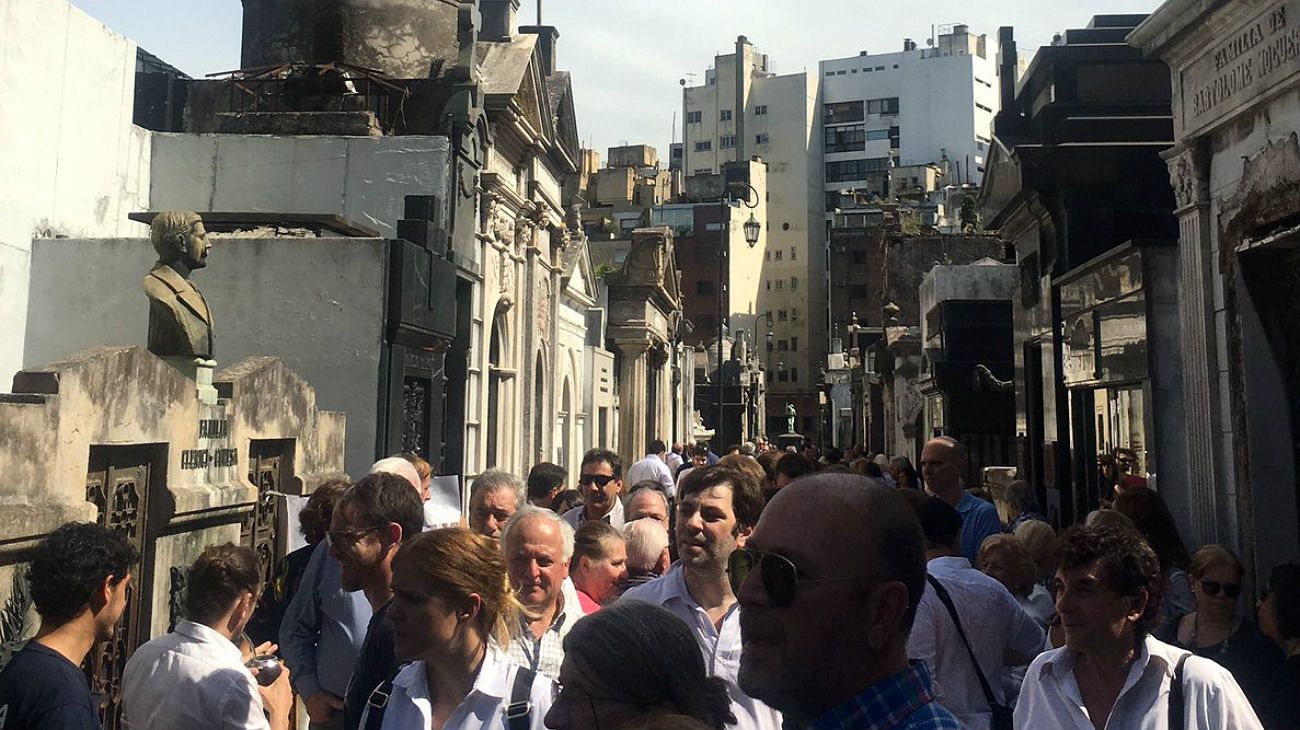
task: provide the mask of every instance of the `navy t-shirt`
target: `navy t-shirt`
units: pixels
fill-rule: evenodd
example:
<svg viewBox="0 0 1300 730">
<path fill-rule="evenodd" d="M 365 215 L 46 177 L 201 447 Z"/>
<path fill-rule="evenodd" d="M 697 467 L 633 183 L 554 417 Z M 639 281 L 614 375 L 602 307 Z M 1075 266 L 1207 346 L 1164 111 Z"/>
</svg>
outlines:
<svg viewBox="0 0 1300 730">
<path fill-rule="evenodd" d="M 0 730 L 100 730 L 101 726 L 85 674 L 61 654 L 32 640 L 16 655 L 0 674 Z"/>
</svg>

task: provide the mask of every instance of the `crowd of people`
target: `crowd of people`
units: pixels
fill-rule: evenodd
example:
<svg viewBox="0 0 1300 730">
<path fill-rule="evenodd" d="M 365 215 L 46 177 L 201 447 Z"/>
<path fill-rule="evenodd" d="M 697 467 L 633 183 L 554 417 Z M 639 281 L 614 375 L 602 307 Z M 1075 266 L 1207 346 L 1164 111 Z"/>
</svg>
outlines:
<svg viewBox="0 0 1300 730">
<path fill-rule="evenodd" d="M 474 478 L 464 521 L 427 508 L 430 466 L 414 455 L 384 459 L 356 483 L 338 479 L 318 486 L 299 516 L 307 546 L 287 555 L 264 586 L 256 553 L 234 544 L 208 546 L 185 573 L 184 615 L 170 632 L 135 649 L 119 682 L 123 728 L 289 728 L 296 703 L 317 730 L 492 730 L 876 728 L 1300 728 L 1300 564 L 1277 566 L 1252 607 L 1243 563 L 1225 546 L 1207 545 L 1189 554 L 1164 503 L 1148 484 L 1118 478 L 1105 506 L 1058 534 L 1042 515 L 1031 485 L 1014 481 L 995 498 L 962 482 L 966 458 L 961 442 L 942 436 L 925 444 L 916 470 L 909 459 L 806 445 L 782 450 L 759 440 L 716 454 L 703 445 L 649 443 L 646 456 L 627 466 L 607 449 L 587 451 L 573 476 L 562 465 L 538 464 L 524 478 L 496 468 Z M 114 637 L 139 556 L 121 536 L 92 524 L 70 523 L 45 538 L 31 558 L 31 596 L 42 622 L 36 636 L 0 671 L 0 728 L 97 730 L 99 713 L 80 665 Z"/>
</svg>

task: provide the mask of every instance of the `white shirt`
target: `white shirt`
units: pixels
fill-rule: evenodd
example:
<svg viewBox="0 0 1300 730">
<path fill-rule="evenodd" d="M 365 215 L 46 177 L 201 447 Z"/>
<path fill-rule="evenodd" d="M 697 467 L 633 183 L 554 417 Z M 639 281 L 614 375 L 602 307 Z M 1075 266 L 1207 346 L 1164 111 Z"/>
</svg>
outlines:
<svg viewBox="0 0 1300 730">
<path fill-rule="evenodd" d="M 683 456 L 670 450 L 665 456 L 665 461 L 670 470 L 671 473 L 675 473 L 677 469 L 681 467 L 684 462 Z"/>
<path fill-rule="evenodd" d="M 778 711 L 744 694 L 739 687 L 737 679 L 741 655 L 740 604 L 734 604 L 722 621 L 721 632 L 717 629 L 705 610 L 689 595 L 682 566 L 678 561 L 661 577 L 626 591 L 619 600 L 638 600 L 661 606 L 681 618 L 692 631 L 703 653 L 707 672 L 726 681 L 731 699 L 731 709 L 738 721 L 733 727 L 739 730 L 782 730 L 782 718 Z"/>
<path fill-rule="evenodd" d="M 256 682 L 251 673 L 242 663 L 239 649 L 233 642 L 210 627 L 181 619 L 173 632 L 145 643 L 135 651 L 125 666 L 122 682 L 123 721 L 125 727 L 143 730 L 194 730 L 198 728 L 232 730 L 269 728 Z"/>
<path fill-rule="evenodd" d="M 603 519 L 612 526 L 621 530 L 625 523 L 624 508 L 622 501 L 616 496 L 611 510 Z M 575 531 L 586 521 L 585 512 L 585 505 L 572 508 L 561 516 Z"/>
<path fill-rule="evenodd" d="M 662 485 L 670 499 L 675 493 L 675 484 L 672 473 L 667 463 L 661 458 L 654 454 L 648 454 L 642 459 L 634 463 L 627 471 L 624 482 L 631 488 L 641 481 L 654 481 Z"/>
<path fill-rule="evenodd" d="M 973 568 L 965 557 L 940 557 L 927 562 L 927 572 L 941 583 L 950 595 L 972 649 L 998 703 L 1006 705 L 1004 656 L 1009 649 L 1027 656 L 1035 656 L 1043 645 L 1044 631 L 999 581 Z M 927 662 L 933 677 L 935 698 L 967 727 L 978 730 L 991 727 L 991 711 L 966 648 L 947 609 L 927 581 L 908 642 L 908 658 Z"/>
<path fill-rule="evenodd" d="M 447 719 L 443 730 L 507 730 L 506 710 L 511 703 L 511 694 L 515 677 L 519 669 L 495 644 L 489 644 L 484 659 L 470 691 Z M 394 678 L 392 690 L 384 713 L 381 730 L 405 730 L 430 727 L 432 720 L 432 704 L 429 696 L 426 663 L 421 660 L 405 665 Z M 544 718 L 552 703 L 552 681 L 540 673 L 534 678 L 529 695 L 530 706 L 529 730 L 545 730 Z M 370 709 L 368 705 L 359 723 L 363 729 L 366 725 Z"/>
<path fill-rule="evenodd" d="M 1094 730 L 1073 672 L 1077 654 L 1067 646 L 1040 654 L 1029 667 L 1015 713 L 1015 727 L 1037 730 Z M 1107 720 L 1106 727 L 1118 730 L 1181 730 L 1168 727 L 1169 692 L 1177 661 L 1188 652 L 1148 636 L 1144 641 Z M 1250 704 L 1228 670 L 1207 659 L 1192 657 L 1185 663 L 1183 673 L 1185 727 L 1206 730 L 1258 729 L 1262 727 Z"/>
</svg>

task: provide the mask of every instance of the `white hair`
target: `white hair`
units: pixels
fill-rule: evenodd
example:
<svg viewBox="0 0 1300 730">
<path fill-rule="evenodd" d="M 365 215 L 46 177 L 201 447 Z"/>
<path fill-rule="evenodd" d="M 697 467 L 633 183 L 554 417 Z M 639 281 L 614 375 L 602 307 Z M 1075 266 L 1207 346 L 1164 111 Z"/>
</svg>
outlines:
<svg viewBox="0 0 1300 730">
<path fill-rule="evenodd" d="M 667 530 L 659 520 L 647 516 L 624 524 L 623 532 L 626 540 L 627 562 L 629 570 L 648 572 L 658 564 L 663 552 L 669 545 L 669 538 Z"/>
<path fill-rule="evenodd" d="M 387 457 L 374 463 L 369 470 L 368 474 L 386 473 L 395 475 L 406 479 L 419 492 L 423 495 L 423 484 L 417 469 L 406 459 L 399 457 Z"/>
<path fill-rule="evenodd" d="M 505 470 L 493 468 L 486 470 L 473 480 L 469 502 L 471 506 L 480 496 L 485 497 L 489 494 L 508 490 L 515 494 L 517 507 L 527 503 L 522 481 L 519 477 Z"/>
<path fill-rule="evenodd" d="M 529 504 L 524 504 L 509 518 L 501 529 L 500 542 L 503 552 L 507 550 L 511 534 L 516 526 L 530 519 L 544 519 L 550 521 L 558 526 L 561 538 L 561 560 L 567 564 L 571 559 L 574 551 L 575 533 L 572 527 L 554 511 Z"/>
</svg>

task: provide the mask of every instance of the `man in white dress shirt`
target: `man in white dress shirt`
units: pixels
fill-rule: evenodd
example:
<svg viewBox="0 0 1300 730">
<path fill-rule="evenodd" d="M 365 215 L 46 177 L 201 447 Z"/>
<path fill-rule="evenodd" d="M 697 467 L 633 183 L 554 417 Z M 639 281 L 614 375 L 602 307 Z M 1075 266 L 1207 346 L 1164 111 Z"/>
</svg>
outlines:
<svg viewBox="0 0 1300 730">
<path fill-rule="evenodd" d="M 122 686 L 124 724 L 127 728 L 188 730 L 196 728 L 287 730 L 292 698 L 287 667 L 271 685 L 262 688 L 243 662 L 237 640 L 255 609 L 261 589 L 259 560 L 252 549 L 228 543 L 207 548 L 188 571 L 185 605 L 186 620 L 180 620 L 173 632 L 139 646 L 125 667 Z"/>
<path fill-rule="evenodd" d="M 621 459 L 616 453 L 602 449 L 592 449 L 584 454 L 581 464 L 578 485 L 584 500 L 584 504 L 569 510 L 563 514 L 563 518 L 575 531 L 587 520 L 602 520 L 621 530 L 625 522 L 624 506 L 620 497 L 624 485 Z"/>
<path fill-rule="evenodd" d="M 663 486 L 665 494 L 671 499 L 675 493 L 675 482 L 673 474 L 668 465 L 665 458 L 667 449 L 663 441 L 657 439 L 650 442 L 646 456 L 633 464 L 628 468 L 625 481 L 629 484 L 635 485 L 643 481 L 655 481 Z"/>
<path fill-rule="evenodd" d="M 749 474 L 720 465 L 695 469 L 680 485 L 676 529 L 679 560 L 661 577 L 626 591 L 620 600 L 639 600 L 660 605 L 677 615 L 691 628 L 699 644 L 709 673 L 727 682 L 738 730 L 781 730 L 781 713 L 740 691 L 738 678 L 741 653 L 740 608 L 726 573 L 732 553 L 743 547 L 761 513 L 764 504 L 761 485 Z"/>
<path fill-rule="evenodd" d="M 1056 606 L 1064 628 L 1065 646 L 1039 655 L 1029 667 L 1015 712 L 1015 726 L 1037 730 L 1091 730 L 1104 727 L 1143 730 L 1182 730 L 1186 728 L 1229 730 L 1261 728 L 1259 719 L 1229 671 L 1214 662 L 1155 639 L 1147 633 L 1159 620 L 1163 580 L 1156 555 L 1138 533 L 1094 526 L 1069 530 L 1061 535 L 1061 561 L 1055 578 Z M 1174 691 L 1180 674 L 1181 693 Z M 1182 723 L 1169 718 L 1181 713 Z"/>
<path fill-rule="evenodd" d="M 983 730 L 992 727 L 992 710 L 971 657 L 972 651 L 997 705 L 1009 708 L 1003 682 L 1010 666 L 1027 664 L 1044 646 L 1044 631 L 1000 582 L 976 569 L 960 553 L 961 518 L 956 509 L 937 497 L 930 497 L 917 490 L 904 490 L 903 495 L 916 512 L 925 536 L 928 580 L 907 642 L 908 658 L 926 662 L 932 673 L 936 699 L 968 728 Z M 937 581 L 950 598 L 971 648 L 968 652 L 951 614 L 930 581 Z"/>
</svg>

